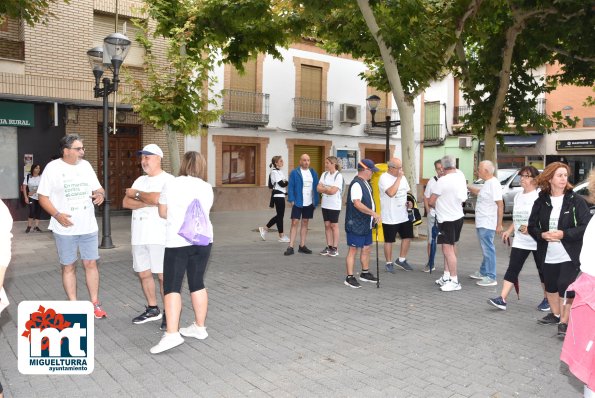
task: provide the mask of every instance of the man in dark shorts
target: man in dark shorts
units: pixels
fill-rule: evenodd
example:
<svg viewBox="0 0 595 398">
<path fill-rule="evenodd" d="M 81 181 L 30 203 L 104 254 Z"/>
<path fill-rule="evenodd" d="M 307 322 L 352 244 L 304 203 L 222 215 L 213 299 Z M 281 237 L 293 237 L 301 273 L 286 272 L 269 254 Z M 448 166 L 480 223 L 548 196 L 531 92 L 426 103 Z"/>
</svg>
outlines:
<svg viewBox="0 0 595 398">
<path fill-rule="evenodd" d="M 368 181 L 372 176 L 373 172 L 378 171 L 371 159 L 363 159 L 358 164 L 358 173 L 351 182 L 348 192 L 346 207 L 345 227 L 348 247 L 348 253 L 346 259 L 346 271 L 347 275 L 344 284 L 352 288 L 357 288 L 361 287 L 353 273 L 356 253 L 360 249 L 361 272 L 359 277 L 360 281 L 376 283 L 377 279 L 369 270 L 369 259 L 372 240 L 372 232 L 373 222 L 377 223 L 381 221 L 381 217 L 375 210 L 375 206 L 372 193 L 372 189 Z"/>
<path fill-rule="evenodd" d="M 288 247 L 284 253 L 285 256 L 294 255 L 294 246 L 297 234 L 298 225 L 301 218 L 300 243 L 297 252 L 308 254 L 313 252 L 305 246 L 309 220 L 313 218 L 314 210 L 318 204 L 319 196 L 316 190 L 318 183 L 318 176 L 315 170 L 310 167 L 310 157 L 306 154 L 300 155 L 300 166 L 291 171 L 289 178 L 288 193 L 288 201 L 292 204 L 290 238 L 290 242 Z"/>
<path fill-rule="evenodd" d="M 463 224 L 464 216 L 462 204 L 467 198 L 467 190 L 465 177 L 462 172 L 456 170 L 456 160 L 453 156 L 447 155 L 442 158 L 441 162 L 444 168 L 444 175 L 437 181 L 429 201 L 429 206 L 435 208 L 439 232 L 437 239 L 437 243 L 442 245 L 442 249 L 445 260 L 445 268 L 443 276 L 436 281 L 442 291 L 454 291 L 462 289 L 457 274 L 457 260 L 455 248 L 456 241 L 458 242 Z"/>
</svg>

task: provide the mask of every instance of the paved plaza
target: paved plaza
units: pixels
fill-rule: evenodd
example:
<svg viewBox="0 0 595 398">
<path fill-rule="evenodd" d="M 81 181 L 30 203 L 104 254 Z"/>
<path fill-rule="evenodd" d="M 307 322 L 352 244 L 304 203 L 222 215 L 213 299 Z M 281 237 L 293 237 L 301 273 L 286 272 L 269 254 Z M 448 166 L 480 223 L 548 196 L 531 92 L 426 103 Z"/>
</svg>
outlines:
<svg viewBox="0 0 595 398">
<path fill-rule="evenodd" d="M 151 355 L 148 349 L 160 340 L 159 321 L 135 326 L 130 320 L 144 310 L 144 298 L 131 264 L 129 216 L 112 216 L 114 249 L 100 251 L 101 299 L 109 318 L 95 321 L 95 371 L 88 376 L 22 376 L 17 369 L 17 304 L 23 300 L 65 300 L 52 233 L 25 234 L 25 222 L 14 224 L 13 257 L 5 285 L 12 304 L 0 319 L 0 378 L 7 397 L 432 397 L 582 397 L 582 386 L 559 360 L 561 343 L 555 326 L 541 326 L 535 322 L 545 314 L 535 309 L 542 297 L 533 258 L 529 259 L 520 277 L 520 300 L 511 292 L 507 311 L 500 311 L 486 304 L 487 298 L 498 296 L 510 249 L 498 242 L 498 287 L 478 287 L 467 275 L 478 270 L 481 257 L 472 218 L 465 224 L 458 249 L 461 291 L 442 293 L 433 282 L 441 275 L 442 255 L 438 253 L 439 272 L 431 274 L 420 272 L 426 260 L 426 241 L 424 236 L 412 242 L 408 260 L 417 270 L 384 273 L 382 247 L 380 243 L 380 288 L 365 282 L 360 290 L 344 286 L 345 243 L 340 246 L 337 258 L 316 255 L 324 247 L 324 228 L 319 210 L 310 224 L 307 246 L 315 252 L 311 255 L 297 253 L 289 257 L 282 256 L 287 244 L 279 243 L 274 232 L 265 243 L 256 230 L 274 214 L 271 210 L 246 213 L 222 212 L 212 213 L 216 241 L 205 280 L 209 291 L 208 339 L 202 341 L 186 338 L 186 343 L 163 354 Z M 193 321 L 187 288 L 183 292 L 182 326 Z M 78 270 L 79 299 L 88 299 L 82 268 Z M 371 257 L 371 267 L 376 275 L 375 245 Z M 341 225 L 341 242 L 345 241 Z"/>
</svg>

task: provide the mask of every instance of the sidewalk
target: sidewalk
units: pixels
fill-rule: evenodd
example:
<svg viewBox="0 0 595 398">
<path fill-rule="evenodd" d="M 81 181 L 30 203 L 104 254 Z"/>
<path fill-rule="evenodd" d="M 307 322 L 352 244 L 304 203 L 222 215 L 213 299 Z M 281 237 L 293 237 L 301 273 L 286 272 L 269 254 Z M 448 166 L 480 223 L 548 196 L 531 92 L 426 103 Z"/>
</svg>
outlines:
<svg viewBox="0 0 595 398">
<path fill-rule="evenodd" d="M 100 298 L 109 317 L 95 322 L 95 371 L 89 376 L 22 376 L 17 369 L 17 304 L 23 300 L 65 300 L 56 253 L 51 233 L 24 234 L 25 222 L 14 223 L 13 258 L 5 285 L 12 304 L 0 319 L 0 378 L 7 397 L 137 397 L 141 396 L 214 397 L 576 397 L 582 395 L 582 386 L 559 360 L 562 342 L 556 336 L 556 326 L 540 326 L 535 321 L 546 315 L 535 308 L 542 298 L 535 264 L 529 258 L 520 278 L 520 300 L 511 292 L 508 311 L 499 311 L 485 303 L 488 298 L 499 295 L 509 249 L 498 242 L 498 287 L 477 287 L 467 275 L 478 270 L 481 256 L 472 221 L 465 223 L 458 251 L 461 291 L 444 293 L 433 282 L 441 275 L 442 254 L 437 253 L 438 273 L 421 273 L 426 260 L 426 240 L 413 240 L 408 260 L 417 270 L 392 274 L 383 272 L 382 242 L 380 248 L 380 288 L 365 282 L 360 290 L 344 287 L 346 247 L 342 225 L 338 258 L 316 255 L 324 247 L 324 228 L 319 211 L 311 222 L 307 245 L 315 254 L 282 256 L 287 244 L 277 242 L 277 233 L 271 233 L 264 243 L 256 230 L 273 215 L 272 211 L 217 212 L 212 214 L 216 240 L 205 282 L 209 290 L 208 338 L 202 341 L 186 338 L 186 343 L 163 354 L 151 355 L 148 349 L 160 340 L 159 322 L 133 326 L 130 320 L 144 309 L 145 301 L 131 264 L 129 217 L 112 217 L 112 237 L 116 249 L 102 250 Z M 182 326 L 193 321 L 186 285 L 183 292 Z M 78 270 L 79 299 L 88 299 L 82 269 Z M 376 253 L 374 244 L 369 267 L 376 273 Z M 284 224 L 289 233 L 289 220 Z"/>
</svg>

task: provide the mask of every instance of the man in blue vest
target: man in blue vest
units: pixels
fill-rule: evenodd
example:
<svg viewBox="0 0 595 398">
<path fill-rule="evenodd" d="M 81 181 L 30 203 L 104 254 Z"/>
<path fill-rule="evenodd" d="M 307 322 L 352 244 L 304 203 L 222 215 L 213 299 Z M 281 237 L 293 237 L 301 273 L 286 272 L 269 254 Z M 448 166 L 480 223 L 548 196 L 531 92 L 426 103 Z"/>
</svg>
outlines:
<svg viewBox="0 0 595 398">
<path fill-rule="evenodd" d="M 347 274 L 344 284 L 352 288 L 357 288 L 361 287 L 353 273 L 356 253 L 361 248 L 360 258 L 361 266 L 360 281 L 376 283 L 377 279 L 369 270 L 369 262 L 372 240 L 372 230 L 375 223 L 381 222 L 381 217 L 376 211 L 372 193 L 372 188 L 368 182 L 371 178 L 374 172 L 378 171 L 373 161 L 369 159 L 362 159 L 358 164 L 358 173 L 353 179 L 349 187 L 346 208 L 345 226 L 347 242 L 349 248 L 346 260 L 346 270 Z"/>
</svg>

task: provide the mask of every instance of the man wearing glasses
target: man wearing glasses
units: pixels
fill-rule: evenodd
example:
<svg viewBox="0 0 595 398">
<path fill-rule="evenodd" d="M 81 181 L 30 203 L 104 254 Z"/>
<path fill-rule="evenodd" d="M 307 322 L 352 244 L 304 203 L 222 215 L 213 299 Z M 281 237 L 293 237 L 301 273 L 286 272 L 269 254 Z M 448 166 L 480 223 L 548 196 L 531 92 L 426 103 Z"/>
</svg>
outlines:
<svg viewBox="0 0 595 398">
<path fill-rule="evenodd" d="M 106 318 L 106 313 L 102 308 L 98 298 L 99 282 L 99 273 L 97 265 L 98 253 L 98 227 L 94 211 L 94 205 L 100 206 L 104 201 L 104 192 L 91 165 L 84 158 L 84 149 L 81 137 L 76 134 L 67 134 L 60 141 L 60 145 L 62 157 L 52 161 L 46 166 L 38 188 L 39 202 L 45 211 L 52 216 L 50 221 L 49 228 L 53 233 L 57 249 L 59 260 L 62 266 L 62 277 L 64 289 L 69 300 L 77 300 L 76 273 L 76 264 L 79 252 L 85 269 L 86 283 L 90 298 L 94 306 L 94 314 L 96 318 Z"/>
</svg>

